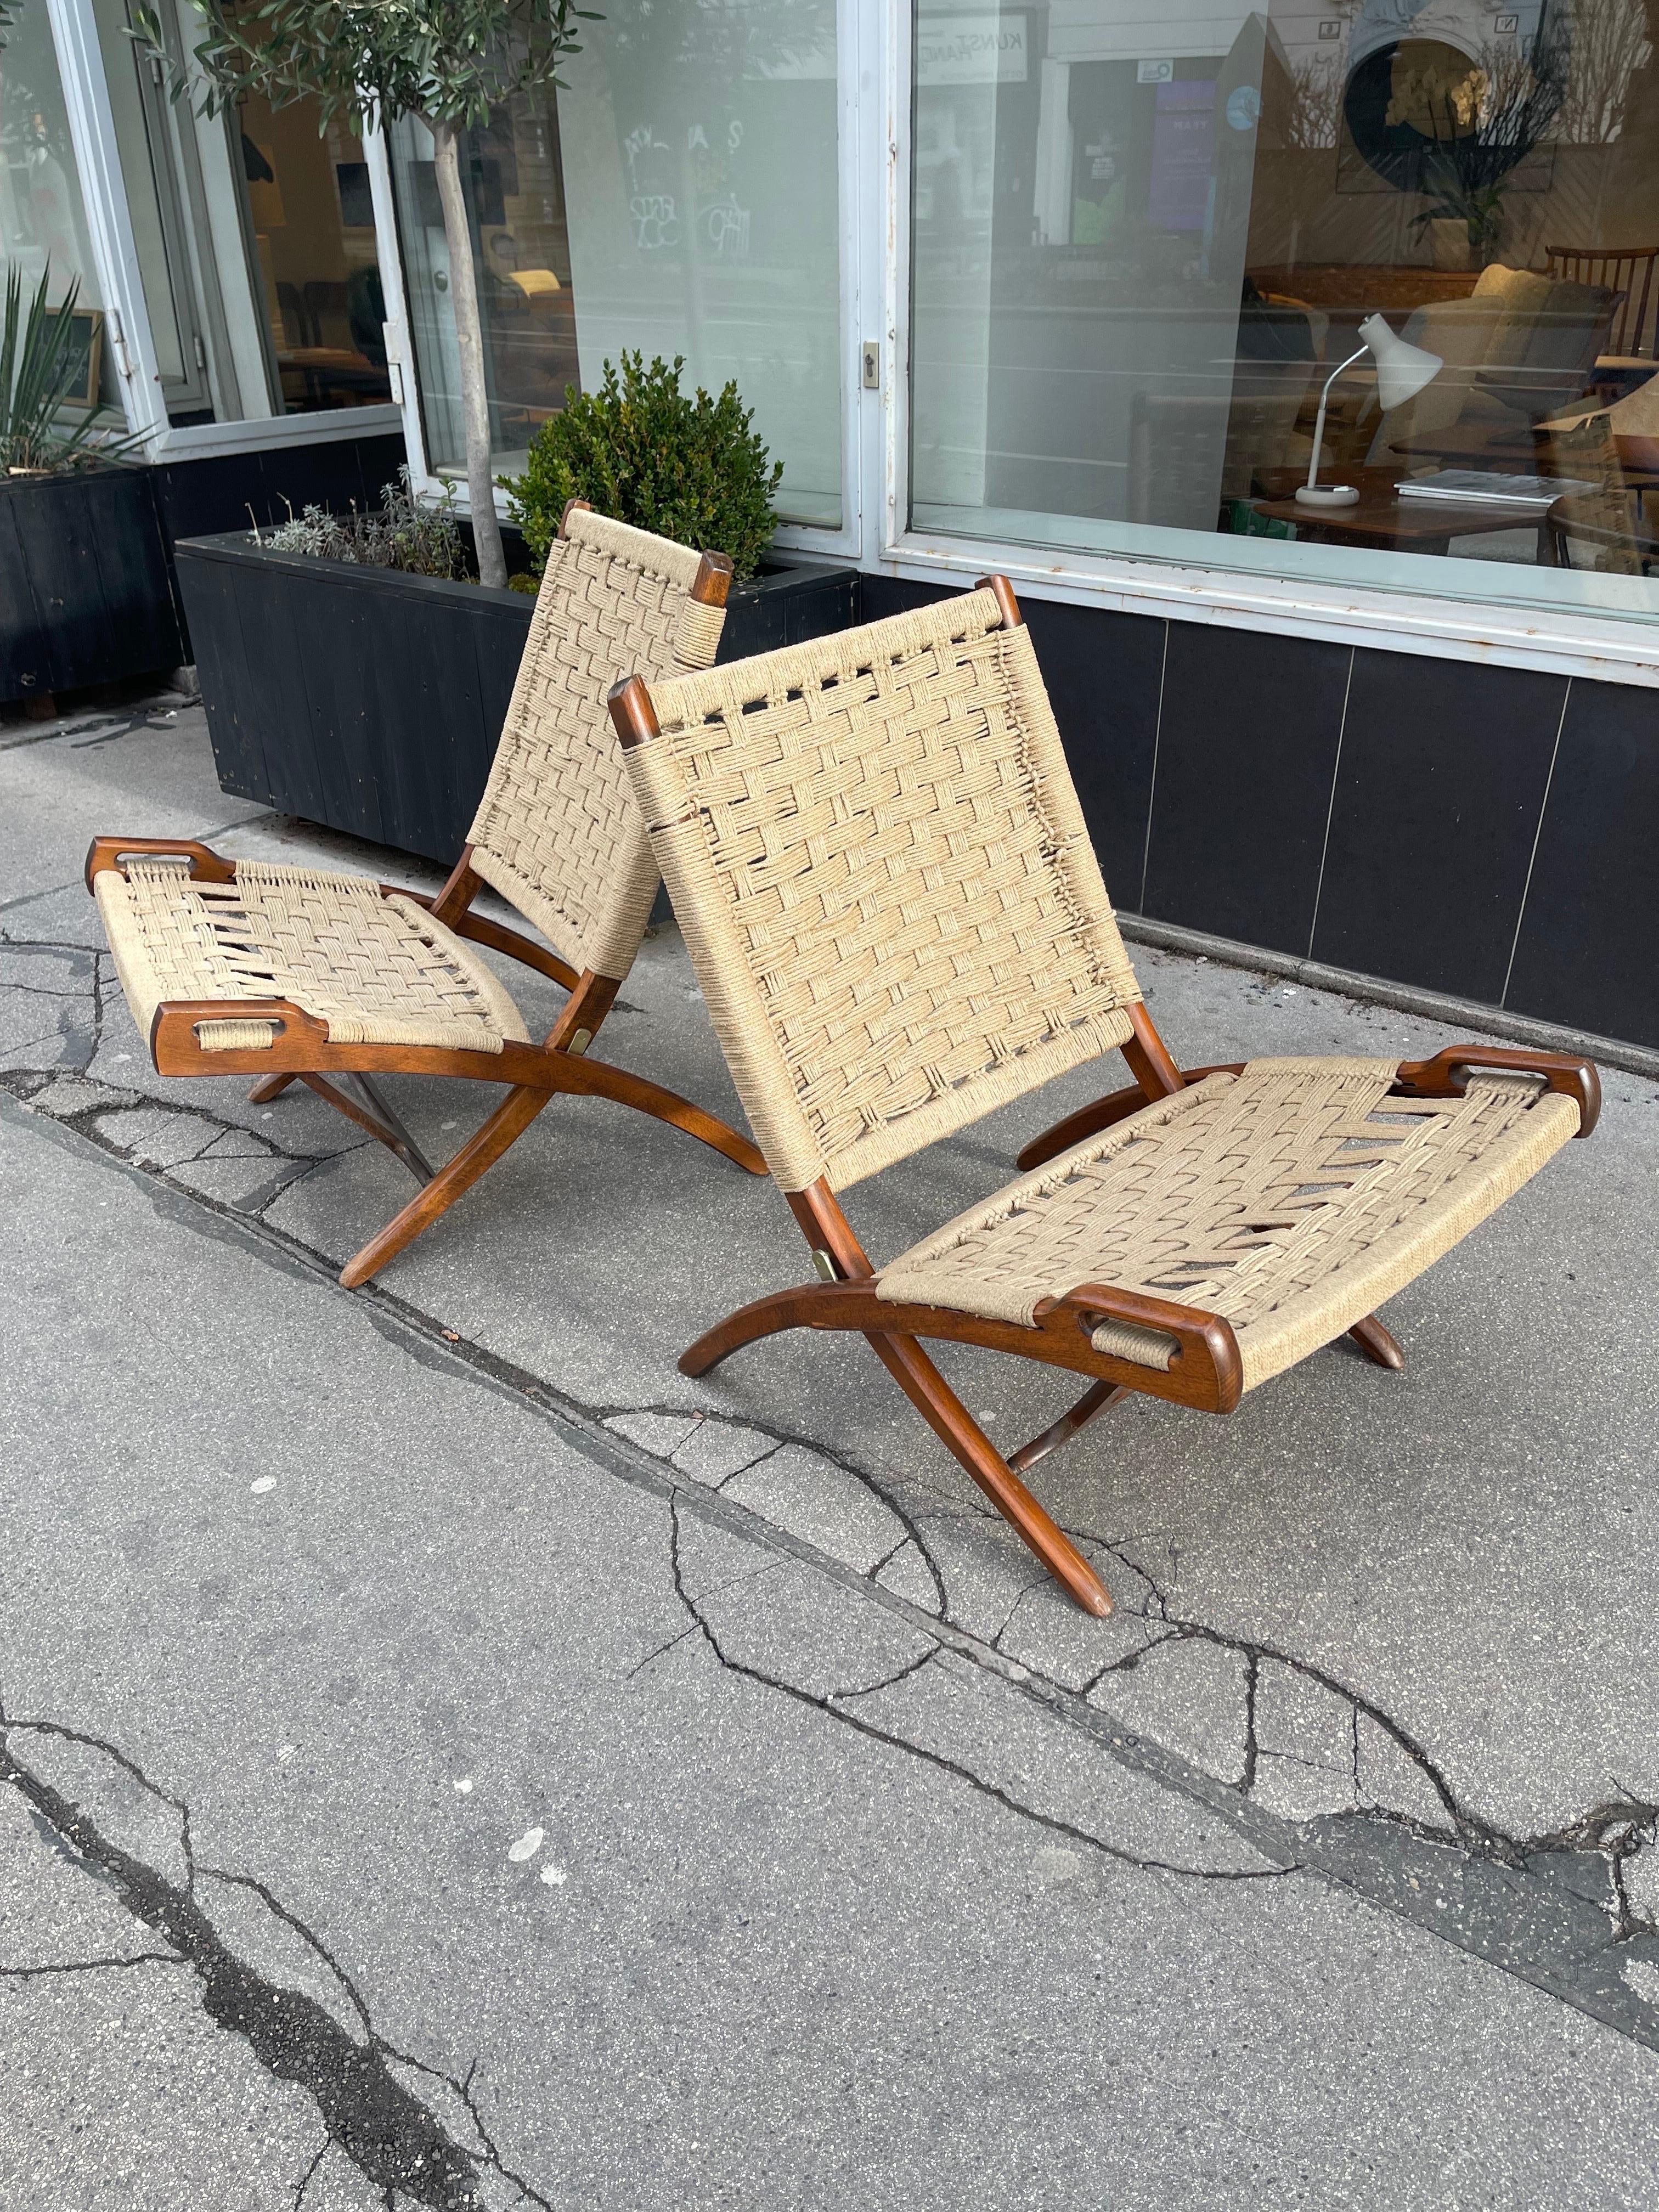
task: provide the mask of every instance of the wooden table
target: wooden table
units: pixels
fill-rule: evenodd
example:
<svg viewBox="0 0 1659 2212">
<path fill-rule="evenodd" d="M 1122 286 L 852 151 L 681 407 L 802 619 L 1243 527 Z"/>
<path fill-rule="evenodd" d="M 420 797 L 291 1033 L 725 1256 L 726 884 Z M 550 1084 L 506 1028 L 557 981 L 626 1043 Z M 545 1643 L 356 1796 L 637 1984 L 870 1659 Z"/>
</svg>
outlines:
<svg viewBox="0 0 1659 2212">
<path fill-rule="evenodd" d="M 1294 499 L 1294 486 L 1306 479 L 1299 471 L 1263 471 L 1256 479 L 1271 495 L 1252 501 L 1253 511 L 1267 518 L 1296 524 L 1299 538 L 1309 542 L 1359 545 L 1444 555 L 1452 538 L 1531 527 L 1536 532 L 1539 565 L 1553 565 L 1553 549 L 1543 510 L 1501 504 L 1402 500 L 1395 489 L 1402 470 L 1364 468 L 1339 471 L 1335 480 L 1352 484 L 1361 492 L 1358 503 L 1332 507 L 1300 505 Z"/>
</svg>

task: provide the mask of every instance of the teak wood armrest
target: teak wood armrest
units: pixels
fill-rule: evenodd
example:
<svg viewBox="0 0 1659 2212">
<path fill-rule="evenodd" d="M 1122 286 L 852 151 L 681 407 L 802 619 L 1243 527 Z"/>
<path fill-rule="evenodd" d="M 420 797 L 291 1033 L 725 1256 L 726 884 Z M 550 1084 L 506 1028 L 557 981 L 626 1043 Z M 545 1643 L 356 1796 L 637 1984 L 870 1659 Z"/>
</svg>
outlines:
<svg viewBox="0 0 1659 2212">
<path fill-rule="evenodd" d="M 234 881 L 236 863 L 218 854 L 205 844 L 191 839 L 100 836 L 92 839 L 84 868 L 84 883 L 90 892 L 96 875 L 112 870 L 125 874 L 120 862 L 127 856 L 160 856 L 188 859 L 191 878 L 223 884 Z"/>
<path fill-rule="evenodd" d="M 282 1072 L 362 1073 L 429 1073 L 523 1087 L 550 1094 L 556 1091 L 600 1091 L 611 1071 L 587 1073 L 590 1064 L 560 1051 L 510 1042 L 499 1052 L 405 1044 L 341 1044 L 331 1042 L 328 1025 L 289 1000 L 164 1000 L 155 1010 L 149 1036 L 152 1060 L 161 1075 L 251 1074 L 265 1079 Z M 266 1021 L 278 1031 L 268 1046 L 208 1049 L 197 1034 L 199 1024 Z"/>
<path fill-rule="evenodd" d="M 1462 1096 L 1468 1072 L 1482 1069 L 1538 1074 L 1544 1078 L 1549 1089 L 1573 1097 L 1580 1108 L 1579 1137 L 1588 1136 L 1595 1126 L 1601 1106 L 1601 1084 L 1596 1066 L 1586 1058 L 1528 1048 L 1468 1044 L 1447 1048 L 1427 1061 L 1400 1064 L 1396 1086 L 1402 1096 Z M 1153 1103 L 1163 1094 L 1136 1083 L 1106 1096 L 1069 1115 L 1027 1144 L 1016 1158 L 1018 1169 L 1028 1173 Z M 1216 1073 L 1239 1074 L 1246 1063 L 1216 1063 L 1180 1071 L 1180 1085 L 1193 1085 Z"/>
<path fill-rule="evenodd" d="M 1033 1310 L 1038 1326 L 1060 1314 L 1078 1314 L 1085 1334 L 1092 1336 L 1092 1325 L 1104 1319 L 1174 1339 L 1176 1347 L 1167 1373 L 1189 1383 L 1196 1394 L 1183 1401 L 1218 1413 L 1234 1411 L 1243 1393 L 1242 1361 L 1235 1333 L 1224 1316 L 1107 1285 L 1087 1283 L 1075 1287 L 1060 1297 L 1043 1299 Z"/>
<path fill-rule="evenodd" d="M 434 895 L 384 881 L 377 884 L 382 897 L 401 896 L 430 912 L 455 934 L 485 945 L 540 972 L 568 991 L 576 988 L 578 973 L 556 954 L 511 927 L 471 912 L 465 902 L 483 887 L 483 880 L 471 871 L 464 859 L 442 892 Z M 235 881 L 237 862 L 219 855 L 204 843 L 187 839 L 99 836 L 89 846 L 83 875 L 89 891 L 95 876 L 109 869 L 125 873 L 121 863 L 129 854 L 187 858 L 191 878 L 223 884 Z M 453 896 L 457 880 L 465 872 L 459 900 Z"/>
<path fill-rule="evenodd" d="M 1402 1096 L 1463 1096 L 1468 1073 L 1484 1070 L 1536 1074 L 1543 1078 L 1549 1091 L 1574 1098 L 1579 1108 L 1580 1125 L 1575 1135 L 1586 1138 L 1596 1125 L 1602 1101 L 1599 1072 L 1592 1061 L 1579 1056 L 1523 1048 L 1510 1048 L 1469 1043 L 1448 1047 L 1429 1060 L 1400 1064 L 1396 1087 Z"/>
<path fill-rule="evenodd" d="M 682 1373 L 700 1376 L 744 1346 L 782 1331 L 800 1328 L 968 1344 L 1042 1363 L 1201 1410 L 1224 1413 L 1236 1407 L 1242 1390 L 1242 1363 L 1231 1327 L 1219 1316 L 1102 1285 L 1087 1285 L 1061 1298 L 1044 1300 L 1030 1326 L 945 1307 L 882 1300 L 869 1277 L 856 1280 L 808 1283 L 767 1295 L 729 1316 L 691 1345 L 679 1362 Z M 1096 1350 L 1091 1341 L 1093 1324 L 1103 1316 L 1175 1338 L 1177 1347 L 1168 1370 L 1146 1366 Z"/>
<path fill-rule="evenodd" d="M 439 896 L 418 892 L 402 886 L 383 883 L 378 886 L 383 896 L 400 896 L 428 910 L 457 936 L 483 944 L 540 972 L 568 990 L 574 990 L 579 980 L 577 972 L 550 949 L 538 945 L 521 933 L 468 909 L 457 914 L 439 911 Z"/>
<path fill-rule="evenodd" d="M 379 887 L 382 896 L 401 896 L 424 908 L 458 935 L 486 945 L 546 975 L 568 991 L 574 991 L 580 980 L 577 971 L 559 956 L 512 927 L 471 912 L 471 903 L 486 883 L 471 864 L 475 847 L 470 842 L 464 847 L 448 880 L 435 896 L 382 883 Z"/>
</svg>

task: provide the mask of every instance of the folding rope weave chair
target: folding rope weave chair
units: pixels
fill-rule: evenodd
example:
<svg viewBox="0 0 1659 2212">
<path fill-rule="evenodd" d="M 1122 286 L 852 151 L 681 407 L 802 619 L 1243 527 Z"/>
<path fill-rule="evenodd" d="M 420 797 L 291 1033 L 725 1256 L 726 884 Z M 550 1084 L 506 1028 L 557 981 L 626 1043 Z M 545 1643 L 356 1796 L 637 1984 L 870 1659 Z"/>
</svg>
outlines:
<svg viewBox="0 0 1659 2212">
<path fill-rule="evenodd" d="M 725 1124 L 661 1087 L 587 1055 L 637 952 L 659 879 L 604 705 L 617 674 L 641 665 L 661 673 L 708 665 L 718 648 L 732 568 L 723 556 L 694 552 L 570 504 L 550 556 L 493 769 L 466 847 L 437 897 L 307 867 L 227 860 L 193 841 L 99 837 L 86 864 L 125 993 L 161 1074 L 258 1074 L 252 1097 L 268 1100 L 298 1079 L 390 1148 L 422 1185 L 416 1195 L 343 1270 L 342 1282 L 360 1285 L 444 1212 L 561 1092 L 612 1098 L 684 1129 L 755 1174 L 766 1172 L 759 1153 Z M 372 1078 L 384 1072 L 423 1073 L 508 1084 L 508 1095 L 445 1167 L 434 1172 Z M 477 945 L 491 946 L 559 982 L 570 994 L 556 1025 L 538 1045 Z M 556 951 L 471 909 L 488 883 L 540 930 Z"/>
<path fill-rule="evenodd" d="M 696 1376 L 757 1339 L 796 1326 L 861 1332 L 946 1446 L 1080 1605 L 1103 1615 L 1110 1603 L 1099 1578 L 1019 1479 L 1043 1454 L 1132 1389 L 1213 1412 L 1346 1331 L 1382 1365 L 1402 1358 L 1371 1310 L 1474 1227 L 1597 1115 L 1600 1084 L 1588 1061 L 1472 1043 L 1420 1062 L 1278 1058 L 1180 1073 L 1146 1012 L 1086 833 L 1029 635 L 1004 579 L 939 605 L 704 673 L 617 685 L 611 706 L 650 833 L 732 1075 L 769 1165 L 810 1243 L 820 1280 L 760 1298 L 700 1339 L 679 1364 Z M 1021 1155 L 1024 1177 L 877 1269 L 848 1226 L 836 1194 L 1111 1048 L 1121 1048 L 1136 1082 L 1060 1125 Z M 1087 1393 L 1058 1423 L 1005 1460 L 920 1348 L 930 1338 L 1026 1356 L 1090 1378 Z"/>
</svg>

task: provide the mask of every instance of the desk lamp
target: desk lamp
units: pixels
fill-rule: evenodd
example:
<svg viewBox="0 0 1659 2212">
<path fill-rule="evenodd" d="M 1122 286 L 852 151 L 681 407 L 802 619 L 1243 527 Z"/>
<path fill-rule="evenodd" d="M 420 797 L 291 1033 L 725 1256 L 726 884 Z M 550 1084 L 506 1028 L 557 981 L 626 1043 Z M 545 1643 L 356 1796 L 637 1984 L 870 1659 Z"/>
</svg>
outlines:
<svg viewBox="0 0 1659 2212">
<path fill-rule="evenodd" d="M 1339 377 L 1369 353 L 1376 359 L 1378 404 L 1385 413 L 1405 404 L 1425 389 L 1443 366 L 1443 359 L 1396 336 L 1380 314 L 1373 313 L 1359 325 L 1358 334 L 1364 342 L 1358 349 L 1332 371 L 1322 389 L 1313 439 L 1313 449 L 1307 483 L 1296 490 L 1296 501 L 1308 506 L 1332 507 L 1356 504 L 1361 495 L 1358 489 L 1350 485 L 1318 486 L 1316 481 L 1329 393 Z"/>
</svg>

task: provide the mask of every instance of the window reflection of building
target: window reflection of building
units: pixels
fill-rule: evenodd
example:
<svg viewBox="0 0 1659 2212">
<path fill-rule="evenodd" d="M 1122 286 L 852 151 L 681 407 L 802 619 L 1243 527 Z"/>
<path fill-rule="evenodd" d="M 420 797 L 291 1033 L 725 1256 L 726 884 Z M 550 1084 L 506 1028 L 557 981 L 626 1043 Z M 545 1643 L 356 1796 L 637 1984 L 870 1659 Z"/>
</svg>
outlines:
<svg viewBox="0 0 1659 2212">
<path fill-rule="evenodd" d="M 1437 556 L 1532 566 L 1550 561 L 1549 500 L 1596 490 L 1604 519 L 1638 489 L 1607 425 L 1607 406 L 1653 379 L 1659 282 L 1610 252 L 1659 240 L 1659 0 L 1534 0 L 1501 17 L 1468 0 L 1340 0 L 1327 12 L 1171 13 L 1157 26 L 1109 0 L 1054 0 L 1048 9 L 956 17 L 949 27 L 1020 27 L 1034 100 L 984 63 L 972 91 L 929 84 L 948 19 L 917 18 L 912 497 L 921 526 L 1064 545 L 1133 547 L 1135 530 L 1279 541 L 1219 557 L 1329 564 L 1333 544 L 1389 560 L 1389 581 Z M 1318 390 L 1370 311 L 1445 363 L 1425 392 L 1386 417 L 1361 369 L 1335 388 L 1322 460 L 1363 490 L 1364 515 L 1320 532 L 1277 513 L 1310 465 Z M 955 187 L 968 149 L 993 185 L 988 252 L 968 254 Z M 1455 470 L 1470 477 L 1461 530 L 1430 531 L 1410 503 Z M 1533 502 L 1506 530 L 1498 498 Z M 1631 578 L 1633 567 L 1601 560 L 1597 573 Z M 1176 555 L 1179 543 L 1155 534 L 1146 548 Z"/>
<path fill-rule="evenodd" d="M 27 282 L 36 283 L 50 263 L 57 295 L 72 281 L 78 282 L 82 305 L 97 306 L 100 297 L 87 240 L 80 184 L 49 21 L 43 8 L 23 8 L 14 14 L 0 51 L 0 256 L 18 268 Z"/>
<path fill-rule="evenodd" d="M 834 526 L 840 519 L 842 382 L 835 15 L 828 0 L 741 0 L 734 6 L 621 0 L 585 31 L 560 91 L 512 102 L 470 137 L 467 167 L 495 443 L 501 465 L 510 466 L 569 387 L 592 387 L 624 349 L 685 360 L 684 379 L 714 391 L 734 378 L 762 434 L 786 467 L 779 502 L 784 514 Z M 425 130 L 406 122 L 392 132 L 391 146 L 428 457 L 439 467 L 453 467 L 463 446 L 447 261 Z"/>
</svg>

